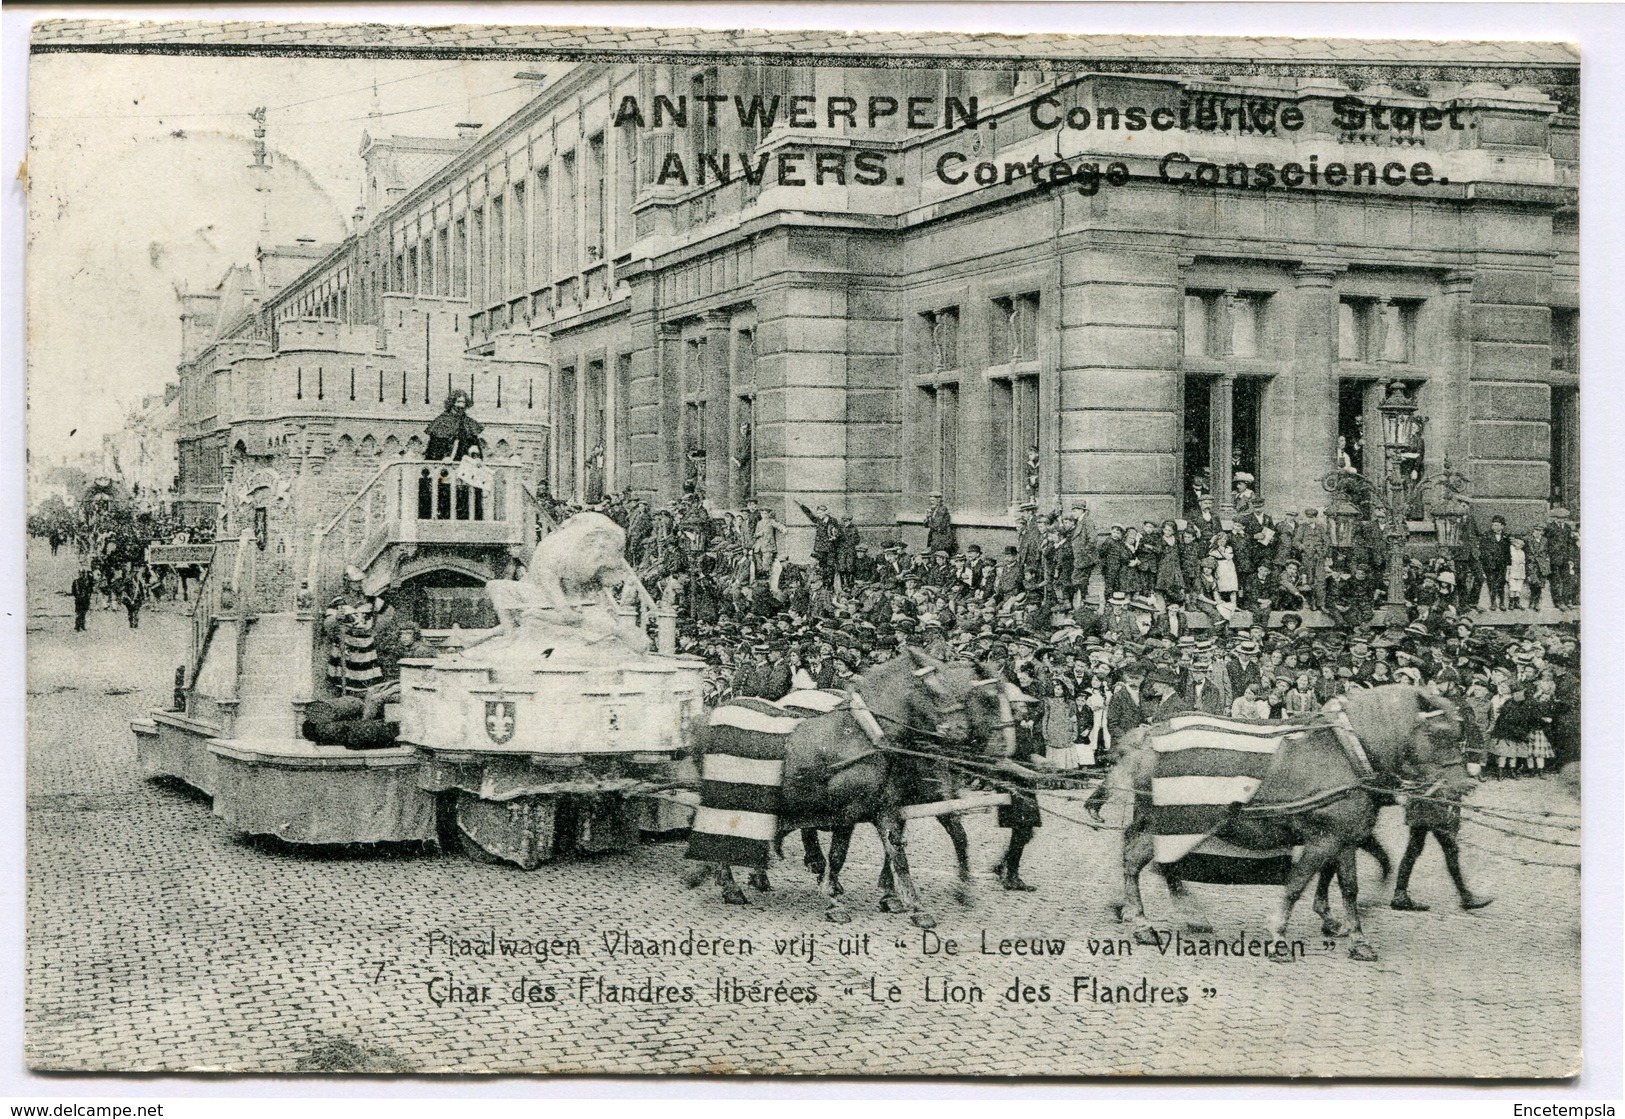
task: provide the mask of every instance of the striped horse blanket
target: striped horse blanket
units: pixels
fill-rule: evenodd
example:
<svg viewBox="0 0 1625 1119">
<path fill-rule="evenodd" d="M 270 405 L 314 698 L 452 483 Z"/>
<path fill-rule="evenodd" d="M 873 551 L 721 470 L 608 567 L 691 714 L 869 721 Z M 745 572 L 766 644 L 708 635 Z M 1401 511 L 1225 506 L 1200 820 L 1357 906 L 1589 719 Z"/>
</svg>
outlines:
<svg viewBox="0 0 1625 1119">
<path fill-rule="evenodd" d="M 714 708 L 709 716 L 706 748 L 701 767 L 701 803 L 694 817 L 687 854 L 688 859 L 754 868 L 767 868 L 782 805 L 784 771 L 789 737 L 807 711 L 791 711 L 767 700 L 743 697 Z"/>
<path fill-rule="evenodd" d="M 701 766 L 701 803 L 694 818 L 687 855 L 688 859 L 766 869 L 789 788 L 791 795 L 819 787 L 831 771 L 870 751 L 867 744 L 882 733 L 858 695 L 829 691 L 807 690 L 794 692 L 776 703 L 758 698 L 740 698 L 714 708 L 708 720 L 705 752 Z M 860 730 L 856 755 L 851 739 L 839 735 L 832 741 L 809 741 L 791 757 L 791 734 L 803 720 L 833 711 L 847 705 Z"/>
<path fill-rule="evenodd" d="M 1150 745 L 1157 759 L 1151 783 L 1150 821 L 1156 862 L 1179 865 L 1180 876 L 1196 881 L 1241 884 L 1272 884 L 1282 882 L 1293 857 L 1293 848 L 1252 851 L 1213 837 L 1240 808 L 1252 801 L 1287 737 L 1312 729 L 1308 724 L 1258 723 L 1200 714 L 1178 716 L 1150 731 Z"/>
</svg>

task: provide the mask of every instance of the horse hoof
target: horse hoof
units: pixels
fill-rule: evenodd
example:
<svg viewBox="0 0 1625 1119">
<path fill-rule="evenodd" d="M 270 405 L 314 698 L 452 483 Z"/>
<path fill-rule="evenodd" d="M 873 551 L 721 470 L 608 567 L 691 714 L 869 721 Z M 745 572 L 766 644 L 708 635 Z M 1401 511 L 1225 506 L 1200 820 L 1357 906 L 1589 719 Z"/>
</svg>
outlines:
<svg viewBox="0 0 1625 1119">
<path fill-rule="evenodd" d="M 1126 903 L 1122 901 L 1118 901 L 1110 904 L 1108 908 L 1114 920 L 1118 922 L 1124 922 L 1128 919 L 1126 915 Z"/>
<path fill-rule="evenodd" d="M 974 905 L 976 900 L 974 889 L 968 883 L 958 882 L 950 890 L 950 894 L 957 904 L 968 907 Z"/>
<path fill-rule="evenodd" d="M 771 892 L 773 888 L 766 874 L 753 874 L 749 880 L 749 885 L 758 892 L 762 893 Z"/>
<path fill-rule="evenodd" d="M 1360 940 L 1352 945 L 1348 954 L 1350 959 L 1362 962 L 1375 962 L 1379 956 L 1369 943 Z"/>
<path fill-rule="evenodd" d="M 935 917 L 928 913 L 923 911 L 916 911 L 911 916 L 911 922 L 917 927 L 924 929 L 931 929 L 937 926 L 937 922 Z"/>
<path fill-rule="evenodd" d="M 1136 943 L 1149 946 L 1157 946 L 1161 944 L 1161 938 L 1155 930 L 1147 926 L 1142 926 L 1135 930 L 1133 938 Z"/>
<path fill-rule="evenodd" d="M 880 900 L 879 907 L 882 912 L 891 913 L 900 913 L 905 910 L 899 898 L 894 895 L 886 895 Z"/>
<path fill-rule="evenodd" d="M 1213 933 L 1213 927 L 1209 923 L 1201 921 L 1187 921 L 1183 927 L 1185 933 L 1192 935 L 1207 935 Z"/>
<path fill-rule="evenodd" d="M 682 874 L 682 882 L 687 889 L 694 889 L 700 886 L 710 874 L 708 867 L 696 870 L 691 870 Z"/>
<path fill-rule="evenodd" d="M 742 890 L 736 889 L 724 892 L 723 899 L 726 904 L 740 906 L 749 904 L 749 900 Z"/>
<path fill-rule="evenodd" d="M 1323 921 L 1322 930 L 1323 935 L 1331 937 L 1342 937 L 1348 935 L 1350 930 L 1340 922 L 1334 919 L 1327 919 Z"/>
</svg>

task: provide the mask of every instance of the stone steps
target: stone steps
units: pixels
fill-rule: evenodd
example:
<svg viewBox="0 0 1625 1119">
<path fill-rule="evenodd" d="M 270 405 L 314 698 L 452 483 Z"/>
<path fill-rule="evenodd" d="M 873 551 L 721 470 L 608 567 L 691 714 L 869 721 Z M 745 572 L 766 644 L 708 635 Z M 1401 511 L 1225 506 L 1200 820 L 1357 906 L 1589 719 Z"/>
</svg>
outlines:
<svg viewBox="0 0 1625 1119">
<path fill-rule="evenodd" d="M 284 614 L 262 614 L 252 621 L 246 634 L 237 691 L 240 701 L 233 732 L 235 737 L 291 737 L 297 735 L 295 697 L 303 695 L 308 688 L 309 658 L 303 647 L 306 639 L 303 628 L 292 613 Z"/>
</svg>

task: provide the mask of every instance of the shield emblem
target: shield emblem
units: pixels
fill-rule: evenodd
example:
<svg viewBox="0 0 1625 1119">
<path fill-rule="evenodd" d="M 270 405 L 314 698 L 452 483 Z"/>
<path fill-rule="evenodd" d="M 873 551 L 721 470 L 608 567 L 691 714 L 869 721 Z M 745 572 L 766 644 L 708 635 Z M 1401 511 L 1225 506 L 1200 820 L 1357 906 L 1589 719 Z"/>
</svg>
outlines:
<svg viewBox="0 0 1625 1119">
<path fill-rule="evenodd" d="M 511 740 L 514 734 L 516 721 L 516 704 L 512 701 L 487 701 L 485 705 L 485 717 L 484 722 L 487 735 L 492 742 L 499 745 L 505 744 Z"/>
</svg>

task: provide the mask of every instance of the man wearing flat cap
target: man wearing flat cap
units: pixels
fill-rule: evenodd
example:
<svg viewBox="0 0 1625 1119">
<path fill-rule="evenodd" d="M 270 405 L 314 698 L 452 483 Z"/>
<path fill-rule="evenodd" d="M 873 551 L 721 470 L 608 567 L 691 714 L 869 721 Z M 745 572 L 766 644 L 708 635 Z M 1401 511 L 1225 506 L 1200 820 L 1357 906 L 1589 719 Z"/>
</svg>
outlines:
<svg viewBox="0 0 1625 1119">
<path fill-rule="evenodd" d="M 1302 564 L 1302 573 L 1308 585 L 1310 602 L 1316 611 L 1325 611 L 1327 606 L 1326 591 L 1327 567 L 1331 554 L 1331 541 L 1328 529 L 1316 508 L 1306 508 L 1297 533 L 1297 545 Z"/>
<path fill-rule="evenodd" d="M 952 555 L 957 552 L 956 535 L 951 519 L 951 515 L 944 502 L 942 493 L 938 491 L 931 494 L 931 504 L 925 518 L 926 537 L 926 551 L 933 553 L 940 551 Z"/>
</svg>

